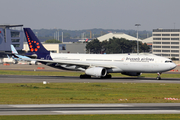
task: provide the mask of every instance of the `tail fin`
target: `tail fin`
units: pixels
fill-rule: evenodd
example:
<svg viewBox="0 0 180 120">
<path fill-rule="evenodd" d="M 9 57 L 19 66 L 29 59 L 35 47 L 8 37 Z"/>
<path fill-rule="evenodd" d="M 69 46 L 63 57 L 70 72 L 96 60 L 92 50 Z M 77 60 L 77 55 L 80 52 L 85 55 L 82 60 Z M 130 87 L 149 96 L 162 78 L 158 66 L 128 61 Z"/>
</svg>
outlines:
<svg viewBox="0 0 180 120">
<path fill-rule="evenodd" d="M 51 55 L 50 57 L 50 52 L 46 50 L 39 40 L 38 39 L 30 28 L 24 28 L 24 30 L 27 41 L 30 51 L 34 54 L 36 54 L 38 59 L 43 59 L 52 60 Z"/>
<path fill-rule="evenodd" d="M 9 55 L 7 55 L 8 59 L 10 59 Z"/>
<path fill-rule="evenodd" d="M 18 53 L 14 46 L 12 44 L 11 46 L 11 50 L 13 54 L 18 54 Z"/>
</svg>

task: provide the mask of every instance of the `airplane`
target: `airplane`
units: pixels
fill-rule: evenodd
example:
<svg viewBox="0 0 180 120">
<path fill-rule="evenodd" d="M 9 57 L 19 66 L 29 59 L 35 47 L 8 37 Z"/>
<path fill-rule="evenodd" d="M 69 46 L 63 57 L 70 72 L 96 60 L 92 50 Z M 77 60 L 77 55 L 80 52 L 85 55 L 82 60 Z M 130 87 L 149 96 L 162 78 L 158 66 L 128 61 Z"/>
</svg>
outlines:
<svg viewBox="0 0 180 120">
<path fill-rule="evenodd" d="M 176 64 L 171 61 L 170 59 L 163 57 L 150 54 L 146 55 L 138 54 L 83 54 L 61 53 L 52 53 L 50 52 L 46 49 L 44 47 L 38 39 L 30 28 L 24 28 L 24 31 L 30 51 L 31 51 L 31 55 L 35 55 L 37 56 L 36 61 L 40 62 L 43 64 L 53 67 L 61 69 L 72 70 L 77 70 L 82 71 L 86 74 L 80 75 L 80 78 L 91 78 L 91 76 L 93 76 L 101 78 L 109 78 L 113 77 L 109 74 L 112 73 L 120 73 L 125 75 L 134 76 L 140 76 L 142 72 L 143 73 L 157 73 L 157 80 L 160 80 L 161 78 L 160 76 L 162 72 L 165 72 L 175 68 Z"/>
<path fill-rule="evenodd" d="M 11 45 L 11 49 L 13 57 L 12 58 L 14 59 L 14 63 L 17 64 L 19 60 L 20 61 L 24 61 L 22 60 L 26 59 L 25 62 L 26 60 L 29 64 L 30 65 L 35 64 L 33 65 L 37 65 L 37 61 L 33 60 L 30 60 L 32 59 L 26 56 L 20 55 L 19 55 L 17 51 L 13 45 Z"/>
</svg>

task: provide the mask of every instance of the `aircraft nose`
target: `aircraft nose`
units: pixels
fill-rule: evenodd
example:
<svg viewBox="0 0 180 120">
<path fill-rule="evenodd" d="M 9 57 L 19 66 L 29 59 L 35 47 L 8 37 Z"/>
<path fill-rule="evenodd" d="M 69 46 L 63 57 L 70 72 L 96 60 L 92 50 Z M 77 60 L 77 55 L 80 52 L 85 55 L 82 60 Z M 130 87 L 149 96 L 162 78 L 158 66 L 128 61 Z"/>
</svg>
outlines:
<svg viewBox="0 0 180 120">
<path fill-rule="evenodd" d="M 171 67 L 172 69 L 176 67 L 176 64 L 174 63 L 172 63 Z"/>
</svg>

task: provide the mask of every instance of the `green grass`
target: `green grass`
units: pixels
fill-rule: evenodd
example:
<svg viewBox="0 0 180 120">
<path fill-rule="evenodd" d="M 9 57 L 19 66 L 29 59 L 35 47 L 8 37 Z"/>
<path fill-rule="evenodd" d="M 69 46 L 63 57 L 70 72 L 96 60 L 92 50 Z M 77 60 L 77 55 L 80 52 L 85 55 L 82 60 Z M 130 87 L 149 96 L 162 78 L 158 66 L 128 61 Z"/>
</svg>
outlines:
<svg viewBox="0 0 180 120">
<path fill-rule="evenodd" d="M 1 83 L 0 86 L 0 104 L 44 104 L 79 103 L 179 103 L 180 101 L 180 100 L 172 101 L 168 100 L 164 100 L 165 97 L 180 98 L 180 93 L 179 95 L 180 88 L 180 84 L 172 84 L 150 83 L 51 83 L 44 85 L 41 83 L 31 83 L 27 84 L 23 83 L 11 83 L 13 84 L 5 83 Z M 118 100 L 120 99 L 125 99 L 122 101 Z"/>
<path fill-rule="evenodd" d="M 149 83 L 52 83 L 45 85 L 41 83 L 33 83 L 25 84 L 21 83 L 13 84 L 8 84 L 0 83 L 0 104 L 50 104 L 73 103 L 179 103 L 180 100 L 174 101 L 164 100 L 165 97 L 169 97 L 180 98 L 180 93 L 179 95 L 180 88 L 180 84 L 171 84 Z M 180 120 L 180 114 L 163 114 L 153 115 L 139 114 L 137 115 L 41 115 L 35 116 L 37 115 L 11 116 L 0 116 L 0 120 L 29 120 L 27 119 L 39 120 L 43 119 L 44 120 L 55 120 L 59 119 L 64 120 L 102 120 L 106 119 L 115 120 L 119 119 L 124 120 L 142 120 L 146 119 L 151 120 L 170 120 L 168 119 L 175 120 Z M 36 71 L 20 71 L 4 70 L 0 70 L 0 75 L 40 75 L 45 76 L 43 75 L 52 76 L 79 76 L 82 72 L 58 72 Z M 162 77 L 176 78 L 180 78 L 180 74 L 163 74 Z M 143 74 L 144 77 L 156 77 L 156 74 Z M 116 77 L 125 77 L 122 75 L 113 73 L 112 75 Z M 119 99 L 128 99 L 123 101 L 119 101 Z"/>
<path fill-rule="evenodd" d="M 62 71 L 55 72 L 55 71 L 48 72 L 50 71 L 27 71 L 11 70 L 0 70 L 0 75 L 25 75 L 40 76 L 79 76 L 79 75 L 84 73 L 82 72 L 76 71 L 78 72 L 67 71 L 63 72 L 65 71 L 62 72 Z M 164 78 L 162 77 L 167 78 L 180 78 L 180 74 L 162 74 L 161 77 Z M 156 78 L 157 76 L 157 74 L 155 73 L 144 73 L 139 77 L 149 77 Z M 110 74 L 114 77 L 127 77 L 126 75 L 122 75 L 121 73 L 112 73 Z M 130 77 L 129 75 L 128 77 Z"/>
<path fill-rule="evenodd" d="M 180 114 L 167 114 L 151 115 L 144 114 L 132 115 L 128 115 L 124 114 L 126 115 L 42 115 L 34 116 L 36 115 L 26 116 L 28 115 L 22 116 L 0 116 L 0 120 L 148 120 L 146 119 L 151 120 L 179 120 L 180 118 Z"/>
</svg>

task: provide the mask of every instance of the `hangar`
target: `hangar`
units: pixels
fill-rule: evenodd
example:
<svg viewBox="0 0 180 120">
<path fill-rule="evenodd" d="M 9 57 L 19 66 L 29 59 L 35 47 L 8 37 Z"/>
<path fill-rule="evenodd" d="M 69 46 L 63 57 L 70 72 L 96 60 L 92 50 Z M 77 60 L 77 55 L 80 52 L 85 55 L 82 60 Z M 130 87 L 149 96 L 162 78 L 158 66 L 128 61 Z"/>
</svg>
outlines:
<svg viewBox="0 0 180 120">
<path fill-rule="evenodd" d="M 128 40 L 137 41 L 137 38 L 135 37 L 133 37 L 124 33 L 110 33 L 106 34 L 97 38 L 100 42 L 105 41 L 105 40 L 110 41 L 108 40 L 114 38 L 112 37 L 119 38 L 124 38 Z M 138 41 L 143 41 L 140 39 L 138 39 Z"/>
<path fill-rule="evenodd" d="M 152 36 L 147 38 L 143 40 L 142 39 L 142 43 L 146 43 L 150 48 L 150 53 L 152 53 L 152 45 L 153 37 Z"/>
</svg>

